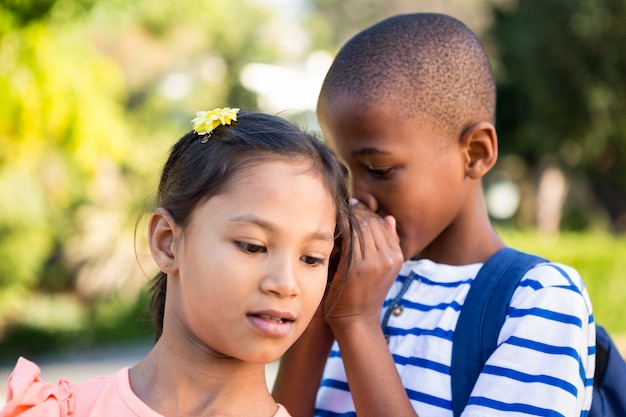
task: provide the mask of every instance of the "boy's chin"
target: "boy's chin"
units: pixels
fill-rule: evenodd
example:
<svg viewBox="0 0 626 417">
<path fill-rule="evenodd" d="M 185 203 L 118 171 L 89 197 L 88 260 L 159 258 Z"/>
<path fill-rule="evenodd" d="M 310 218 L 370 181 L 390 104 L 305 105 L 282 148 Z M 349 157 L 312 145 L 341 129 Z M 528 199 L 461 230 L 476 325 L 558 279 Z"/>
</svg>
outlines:
<svg viewBox="0 0 626 417">
<path fill-rule="evenodd" d="M 407 247 L 400 242 L 400 246 L 403 255 L 404 261 L 415 259 L 419 257 L 419 253 L 417 253 L 413 250 L 412 249 Z"/>
</svg>

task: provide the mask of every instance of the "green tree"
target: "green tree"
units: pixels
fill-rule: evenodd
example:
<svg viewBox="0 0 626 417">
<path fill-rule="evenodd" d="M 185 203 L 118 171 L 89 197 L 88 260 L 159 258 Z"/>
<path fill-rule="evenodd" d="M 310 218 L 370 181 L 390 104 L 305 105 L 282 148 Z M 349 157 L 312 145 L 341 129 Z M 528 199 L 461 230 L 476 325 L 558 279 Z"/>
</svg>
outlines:
<svg viewBox="0 0 626 417">
<path fill-rule="evenodd" d="M 71 283 L 71 277 L 56 263 L 62 260 L 64 241 L 77 231 L 74 221 L 78 209 L 90 199 L 90 194 L 102 198 L 98 181 L 104 165 L 121 163 L 128 150 L 126 130 L 121 116 L 124 93 L 121 75 L 111 63 L 93 51 L 81 40 L 76 26 L 53 14 L 54 7 L 62 2 L 45 2 L 46 7 L 34 11 L 35 4 L 7 1 L 0 10 L 0 112 L 0 234 L 1 257 L 0 266 L 0 328 L 4 322 L 18 318 L 30 290 L 34 288 L 65 290 Z"/>
<path fill-rule="evenodd" d="M 552 0 L 519 0 L 493 9 L 493 25 L 491 34 L 497 49 L 496 72 L 499 90 L 497 122 L 502 152 L 520 154 L 529 166 L 539 166 L 547 160 L 566 172 L 573 188 L 585 183 L 595 201 L 600 203 L 610 218 L 613 230 L 622 232 L 626 230 L 626 108 L 626 0 Z M 589 200 L 569 198 L 565 210 L 565 226 L 580 226 L 580 216 L 572 216 L 590 209 Z"/>
<path fill-rule="evenodd" d="M 317 48 L 335 51 L 356 33 L 385 18 L 396 14 L 422 12 L 428 12 L 445 13 L 458 18 L 468 24 L 474 30 L 481 31 L 487 21 L 488 12 L 485 0 L 422 0 L 415 2 L 399 0 L 308 0 L 311 6 L 311 12 L 308 20 L 308 24 Z"/>
<path fill-rule="evenodd" d="M 153 270 L 146 250 L 141 247 L 145 227 L 137 231 L 138 249 L 135 255 L 133 237 L 137 215 L 152 209 L 148 193 L 155 188 L 158 172 L 170 145 L 188 129 L 195 110 L 228 105 L 256 108 L 255 96 L 240 85 L 239 72 L 248 61 L 275 61 L 278 55 L 274 39 L 263 31 L 272 14 L 254 0 L 198 2 L 183 0 L 177 2 L 66 0 L 6 0 L 0 3 L 0 190 L 0 344 L 14 336 L 22 348 L 48 348 L 47 343 L 30 343 L 19 338 L 34 332 L 38 340 L 56 344 L 78 338 L 80 343 L 91 343 L 99 330 L 117 338 L 132 332 L 114 326 L 137 327 L 136 313 L 146 305 L 142 290 Z M 4 345 L 3 354 L 12 353 Z"/>
</svg>

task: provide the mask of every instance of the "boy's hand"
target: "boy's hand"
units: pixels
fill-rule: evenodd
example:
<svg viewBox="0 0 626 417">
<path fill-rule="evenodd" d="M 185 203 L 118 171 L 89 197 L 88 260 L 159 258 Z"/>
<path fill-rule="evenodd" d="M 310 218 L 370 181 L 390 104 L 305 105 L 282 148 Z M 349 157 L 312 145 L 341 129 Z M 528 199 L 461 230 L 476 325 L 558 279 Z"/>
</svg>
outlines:
<svg viewBox="0 0 626 417">
<path fill-rule="evenodd" d="M 345 271 L 345 265 L 340 265 L 335 276 L 337 280 L 331 287 L 326 298 L 324 314 L 329 325 L 334 329 L 358 321 L 374 322 L 378 325 L 380 318 L 380 313 L 384 300 L 389 289 L 395 280 L 403 263 L 403 255 L 399 244 L 399 240 L 396 230 L 396 220 L 391 216 L 381 217 L 367 208 L 364 204 L 356 202 L 353 206 L 354 213 L 357 219 L 360 233 L 356 232 L 353 238 L 354 250 L 351 267 L 345 286 L 340 285 L 341 277 Z"/>
</svg>

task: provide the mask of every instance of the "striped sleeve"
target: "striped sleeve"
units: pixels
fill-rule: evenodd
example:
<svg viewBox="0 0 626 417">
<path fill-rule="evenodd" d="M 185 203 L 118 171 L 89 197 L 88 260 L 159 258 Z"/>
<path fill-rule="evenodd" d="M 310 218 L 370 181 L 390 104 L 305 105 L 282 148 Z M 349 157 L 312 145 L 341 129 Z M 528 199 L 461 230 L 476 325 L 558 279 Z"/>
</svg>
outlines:
<svg viewBox="0 0 626 417">
<path fill-rule="evenodd" d="M 593 388 L 593 376 L 595 365 L 595 329 L 590 301 L 579 274 L 572 268 L 560 264 L 550 263 L 539 265 L 528 272 L 513 295 L 507 318 L 499 336 L 498 347 L 488 360 L 477 382 L 463 416 L 535 416 L 576 417 L 586 415 L 590 407 Z"/>
</svg>

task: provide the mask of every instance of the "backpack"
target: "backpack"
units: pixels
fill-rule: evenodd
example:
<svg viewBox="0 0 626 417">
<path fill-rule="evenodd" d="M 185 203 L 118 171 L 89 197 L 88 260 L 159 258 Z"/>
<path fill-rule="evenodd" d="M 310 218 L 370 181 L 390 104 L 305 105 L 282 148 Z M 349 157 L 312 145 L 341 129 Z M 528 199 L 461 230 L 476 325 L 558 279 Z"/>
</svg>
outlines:
<svg viewBox="0 0 626 417">
<path fill-rule="evenodd" d="M 459 417 L 469 399 L 471 392 L 486 361 L 496 348 L 498 335 L 505 319 L 511 297 L 519 282 L 526 272 L 538 263 L 547 262 L 545 259 L 505 247 L 492 256 L 481 268 L 472 285 L 462 308 L 453 337 L 451 372 L 453 413 L 455 417 Z M 605 329 L 596 324 L 596 364 L 592 404 L 588 417 L 626 417 L 626 364 Z"/>
</svg>

